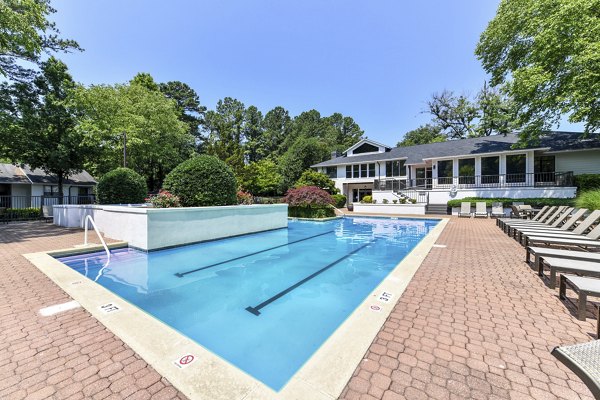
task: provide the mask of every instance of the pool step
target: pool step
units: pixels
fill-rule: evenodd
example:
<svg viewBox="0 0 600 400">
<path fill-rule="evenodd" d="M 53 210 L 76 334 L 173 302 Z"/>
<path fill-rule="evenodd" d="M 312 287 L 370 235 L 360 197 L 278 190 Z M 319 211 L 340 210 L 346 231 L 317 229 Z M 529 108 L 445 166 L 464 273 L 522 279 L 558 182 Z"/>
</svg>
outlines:
<svg viewBox="0 0 600 400">
<path fill-rule="evenodd" d="M 446 215 L 449 214 L 447 204 L 429 204 L 427 205 L 426 214 L 442 215 Z"/>
</svg>

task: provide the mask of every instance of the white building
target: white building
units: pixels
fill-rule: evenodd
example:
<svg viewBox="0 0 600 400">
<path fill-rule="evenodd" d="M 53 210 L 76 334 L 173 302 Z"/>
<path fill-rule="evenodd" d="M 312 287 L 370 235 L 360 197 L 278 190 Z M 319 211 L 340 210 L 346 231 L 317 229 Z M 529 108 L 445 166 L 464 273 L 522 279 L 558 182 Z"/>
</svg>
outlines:
<svg viewBox="0 0 600 400">
<path fill-rule="evenodd" d="M 570 198 L 575 197 L 574 175 L 583 174 L 600 174 L 600 137 L 597 133 L 584 139 L 581 133 L 551 132 L 541 138 L 539 144 L 520 149 L 512 148 L 518 140 L 517 134 L 501 135 L 451 141 L 406 147 L 392 147 L 367 139 L 362 140 L 345 151 L 342 155 L 312 166 L 333 179 L 341 192 L 348 197 L 348 203 L 358 202 L 366 195 L 370 195 L 380 204 L 386 199 L 391 202 L 405 196 L 410 197 L 438 211 L 446 207 L 447 200 L 474 197 L 532 198 L 537 197 Z"/>
<path fill-rule="evenodd" d="M 58 187 L 57 178 L 39 169 L 32 169 L 27 166 L 22 167 L 9 164 L 0 164 L 0 208 L 21 208 L 34 207 L 38 208 L 42 205 L 54 204 L 58 203 Z M 63 203 L 70 204 L 86 204 L 92 202 L 94 194 L 93 190 L 97 182 L 89 173 L 83 171 L 80 173 L 71 175 L 63 184 Z"/>
</svg>

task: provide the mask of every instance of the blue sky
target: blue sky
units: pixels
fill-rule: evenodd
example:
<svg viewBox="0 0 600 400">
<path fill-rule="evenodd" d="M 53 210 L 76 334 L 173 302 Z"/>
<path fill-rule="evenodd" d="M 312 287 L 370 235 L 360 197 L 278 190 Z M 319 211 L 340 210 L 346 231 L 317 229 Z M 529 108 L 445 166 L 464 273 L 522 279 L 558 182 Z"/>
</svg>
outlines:
<svg viewBox="0 0 600 400">
<path fill-rule="evenodd" d="M 202 104 L 212 109 L 222 97 L 234 97 L 265 112 L 278 105 L 285 107 L 293 115 L 313 108 L 325 115 L 337 112 L 353 117 L 371 139 L 394 145 L 404 133 L 429 120 L 422 112 L 426 101 L 432 93 L 447 89 L 474 95 L 487 77 L 473 53 L 480 34 L 495 13 L 498 1 L 465 0 L 377 1 L 372 2 L 307 0 L 298 1 L 256 0 L 222 1 L 56 0 L 51 4 L 59 11 L 53 16 L 63 36 L 77 40 L 86 52 L 59 56 L 68 64 L 76 80 L 85 84 L 126 82 L 138 72 L 149 72 L 159 83 L 177 79 L 188 84 L 198 92 Z"/>
</svg>

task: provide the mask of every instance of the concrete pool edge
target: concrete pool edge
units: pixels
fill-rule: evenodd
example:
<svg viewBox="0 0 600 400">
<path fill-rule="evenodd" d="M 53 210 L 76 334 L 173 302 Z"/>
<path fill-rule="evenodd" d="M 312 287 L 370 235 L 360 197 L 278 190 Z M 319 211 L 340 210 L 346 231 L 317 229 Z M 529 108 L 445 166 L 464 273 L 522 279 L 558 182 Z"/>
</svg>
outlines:
<svg viewBox="0 0 600 400">
<path fill-rule="evenodd" d="M 119 338 L 179 390 L 192 399 L 327 399 L 337 398 L 344 388 L 412 278 L 447 224 L 448 218 L 426 218 L 440 221 L 388 275 L 320 347 L 305 364 L 279 392 L 274 391 L 236 367 L 101 286 L 84 277 L 51 256 L 94 251 L 94 248 L 80 248 L 25 254 L 26 258 Z M 175 360 L 188 353 L 197 357 L 197 361 L 182 369 L 175 365 Z M 104 314 L 98 307 L 108 303 L 116 303 L 122 309 L 116 313 Z M 384 291 L 394 294 L 392 301 L 385 304 L 375 299 Z M 369 307 L 375 304 L 381 307 L 381 312 L 372 312 Z"/>
</svg>

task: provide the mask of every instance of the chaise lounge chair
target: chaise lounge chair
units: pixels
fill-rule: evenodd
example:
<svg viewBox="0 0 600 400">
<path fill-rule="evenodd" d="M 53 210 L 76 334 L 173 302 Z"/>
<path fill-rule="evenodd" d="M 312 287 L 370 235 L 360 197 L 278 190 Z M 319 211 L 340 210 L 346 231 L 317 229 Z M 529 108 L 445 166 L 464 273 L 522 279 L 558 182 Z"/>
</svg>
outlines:
<svg viewBox="0 0 600 400">
<path fill-rule="evenodd" d="M 501 229 L 506 230 L 506 225 L 523 224 L 537 224 L 541 223 L 546 222 L 549 216 L 553 214 L 559 207 L 553 206 L 548 208 L 543 212 L 538 213 L 535 220 L 515 220 L 511 218 L 504 218 L 497 220 L 497 224 Z"/>
<path fill-rule="evenodd" d="M 469 202 L 461 202 L 461 208 L 458 214 L 459 217 L 470 217 L 472 216 L 471 209 L 471 203 Z"/>
<path fill-rule="evenodd" d="M 561 235 L 557 234 L 552 236 L 551 235 L 545 236 L 541 235 L 529 236 L 524 237 L 525 246 L 532 246 L 539 244 L 549 246 L 578 247 L 587 249 L 592 248 L 596 249 L 600 248 L 600 225 L 597 225 L 595 228 L 585 235 Z"/>
<path fill-rule="evenodd" d="M 499 202 L 493 202 L 492 205 L 491 217 L 497 217 L 497 218 L 506 216 L 505 215 L 503 205 L 503 203 Z"/>
<path fill-rule="evenodd" d="M 563 272 L 585 276 L 600 277 L 600 264 L 593 261 L 583 261 L 563 258 L 541 257 L 539 265 L 538 274 L 541 277 L 545 277 L 544 272 L 546 266 L 550 270 L 549 281 L 549 287 L 553 289 L 556 287 L 556 277 L 558 272 Z"/>
<path fill-rule="evenodd" d="M 474 217 L 481 217 L 488 218 L 487 206 L 486 202 L 476 202 L 476 209 L 474 215 Z"/>
<path fill-rule="evenodd" d="M 573 250 L 568 250 L 546 247 L 539 247 L 531 246 L 527 247 L 526 256 L 526 261 L 529 265 L 531 262 L 531 256 L 534 257 L 533 267 L 537 270 L 539 270 L 540 257 L 564 258 L 576 260 L 600 262 L 600 253 L 589 252 Z"/>
<path fill-rule="evenodd" d="M 600 400 L 600 364 L 598 361 L 600 358 L 600 340 L 595 340 L 590 342 L 566 346 L 555 347 L 551 353 L 553 355 L 578 376 L 590 390 L 594 397 L 598 400 Z"/>
</svg>

